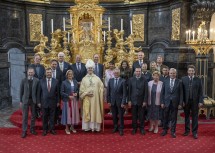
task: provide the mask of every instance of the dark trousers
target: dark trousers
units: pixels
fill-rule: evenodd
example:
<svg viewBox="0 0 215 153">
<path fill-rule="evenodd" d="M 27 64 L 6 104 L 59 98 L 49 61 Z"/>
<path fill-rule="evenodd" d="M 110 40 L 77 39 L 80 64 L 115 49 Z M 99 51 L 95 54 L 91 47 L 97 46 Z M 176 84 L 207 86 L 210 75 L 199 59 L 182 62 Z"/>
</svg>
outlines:
<svg viewBox="0 0 215 153">
<path fill-rule="evenodd" d="M 27 131 L 28 123 L 28 116 L 29 108 L 30 106 L 31 114 L 31 120 L 30 129 L 31 131 L 35 130 L 35 124 L 36 114 L 35 110 L 36 104 L 34 104 L 32 100 L 29 100 L 28 104 L 23 104 L 22 109 L 22 131 L 25 132 Z"/>
<path fill-rule="evenodd" d="M 55 120 L 55 113 L 56 107 L 49 107 L 47 108 L 42 108 L 43 118 L 43 129 L 44 131 L 48 131 L 50 127 L 50 130 L 54 130 Z"/>
<path fill-rule="evenodd" d="M 133 129 L 137 129 L 138 126 L 137 121 L 139 118 L 140 128 L 141 130 L 144 129 L 145 114 L 146 108 L 147 107 L 143 107 L 140 105 L 141 106 L 137 105 L 132 105 L 132 125 Z"/>
<path fill-rule="evenodd" d="M 185 104 L 184 112 L 185 114 L 185 132 L 190 132 L 190 113 L 191 111 L 192 119 L 192 132 L 193 134 L 197 134 L 198 130 L 198 112 L 199 110 L 198 103 L 194 102 L 196 101 L 190 100 L 189 100 L 187 104 Z"/>
<path fill-rule="evenodd" d="M 122 106 L 118 106 L 115 104 L 110 106 L 112 107 L 111 108 L 113 120 L 114 128 L 118 128 L 118 118 L 120 122 L 119 130 L 123 130 L 124 128 L 124 108 L 120 107 Z"/>
<path fill-rule="evenodd" d="M 61 110 L 60 105 L 59 107 L 56 107 L 55 114 L 55 123 L 58 123 L 56 122 L 60 120 Z"/>
<path fill-rule="evenodd" d="M 178 112 L 178 107 L 174 106 L 173 105 L 171 101 L 169 106 L 164 108 L 164 121 L 163 130 L 166 130 L 166 132 L 169 128 L 168 124 L 169 124 L 170 121 L 171 123 L 171 133 L 175 133 L 176 131 L 177 116 Z"/>
</svg>

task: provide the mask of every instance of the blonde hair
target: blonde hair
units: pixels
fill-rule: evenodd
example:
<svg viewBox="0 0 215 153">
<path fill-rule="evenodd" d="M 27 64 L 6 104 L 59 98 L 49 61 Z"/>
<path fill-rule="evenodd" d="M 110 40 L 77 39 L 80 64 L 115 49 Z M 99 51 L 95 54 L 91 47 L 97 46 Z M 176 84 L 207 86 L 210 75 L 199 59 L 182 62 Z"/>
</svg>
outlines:
<svg viewBox="0 0 215 153">
<path fill-rule="evenodd" d="M 156 75 L 157 74 L 159 76 L 162 74 L 158 71 L 154 71 L 152 74 L 152 76 Z"/>
<path fill-rule="evenodd" d="M 71 72 L 74 77 L 74 72 L 71 70 L 67 70 L 66 74 L 66 78 L 68 78 L 68 74 Z"/>
</svg>

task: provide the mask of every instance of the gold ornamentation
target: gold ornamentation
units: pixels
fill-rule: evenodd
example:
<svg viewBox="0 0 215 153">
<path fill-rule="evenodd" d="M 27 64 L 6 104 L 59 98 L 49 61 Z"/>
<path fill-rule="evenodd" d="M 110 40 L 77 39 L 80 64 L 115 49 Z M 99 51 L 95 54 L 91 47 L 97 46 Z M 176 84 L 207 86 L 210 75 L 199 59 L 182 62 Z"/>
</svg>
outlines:
<svg viewBox="0 0 215 153">
<path fill-rule="evenodd" d="M 133 25 L 134 41 L 144 41 L 144 21 L 145 15 L 143 14 L 134 14 L 132 17 Z"/>
<path fill-rule="evenodd" d="M 181 9 L 179 8 L 175 8 L 177 9 L 173 9 L 172 12 L 172 30 L 171 39 L 174 40 L 180 40 L 180 24 L 181 14 L 180 16 Z"/>
<path fill-rule="evenodd" d="M 30 32 L 30 41 L 40 41 L 41 28 L 42 14 L 29 14 L 29 18 Z"/>
</svg>

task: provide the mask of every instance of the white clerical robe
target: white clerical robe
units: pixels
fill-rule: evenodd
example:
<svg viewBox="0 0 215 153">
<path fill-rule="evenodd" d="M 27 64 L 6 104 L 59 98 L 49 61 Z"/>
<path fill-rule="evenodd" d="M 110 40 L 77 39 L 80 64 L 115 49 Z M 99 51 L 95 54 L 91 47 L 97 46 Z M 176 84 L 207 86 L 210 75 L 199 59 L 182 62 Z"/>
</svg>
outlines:
<svg viewBox="0 0 215 153">
<path fill-rule="evenodd" d="M 103 120 L 103 111 L 104 113 L 103 105 L 104 101 L 103 100 L 103 96 L 104 86 L 102 82 L 99 77 L 98 77 L 94 74 L 91 75 L 87 74 L 82 80 L 79 93 L 81 98 L 83 102 L 82 108 L 83 107 L 82 126 L 82 130 L 90 130 L 95 131 L 93 130 L 100 131 L 101 129 L 101 124 Z M 91 97 L 87 96 L 87 95 L 89 92 L 93 93 L 93 96 Z"/>
</svg>

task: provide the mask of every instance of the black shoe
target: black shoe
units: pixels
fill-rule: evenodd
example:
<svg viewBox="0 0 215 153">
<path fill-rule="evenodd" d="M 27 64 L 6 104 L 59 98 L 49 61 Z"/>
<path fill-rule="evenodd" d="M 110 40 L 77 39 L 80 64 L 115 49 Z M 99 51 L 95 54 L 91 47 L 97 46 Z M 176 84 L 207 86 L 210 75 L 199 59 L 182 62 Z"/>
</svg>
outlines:
<svg viewBox="0 0 215 153">
<path fill-rule="evenodd" d="M 120 130 L 119 133 L 120 136 L 123 136 L 124 134 L 123 130 Z"/>
<path fill-rule="evenodd" d="M 37 132 L 33 130 L 29 132 L 32 133 L 30 134 L 37 135 Z"/>
<path fill-rule="evenodd" d="M 26 138 L 27 134 L 27 132 L 22 132 L 21 138 Z"/>
<path fill-rule="evenodd" d="M 193 134 L 193 138 L 196 139 L 198 139 L 198 135 L 197 134 Z"/>
<path fill-rule="evenodd" d="M 118 130 L 118 128 L 114 128 L 112 132 L 112 133 L 116 133 Z"/>
<path fill-rule="evenodd" d="M 188 136 L 189 134 L 189 132 L 186 132 L 182 135 L 184 136 Z"/>
<path fill-rule="evenodd" d="M 43 134 L 41 135 L 46 136 L 47 135 L 47 131 L 43 131 Z"/>
<path fill-rule="evenodd" d="M 176 134 L 175 133 L 171 133 L 172 138 L 176 138 Z"/>
<path fill-rule="evenodd" d="M 167 131 L 165 129 L 161 134 L 161 136 L 163 136 L 167 135 Z"/>
<path fill-rule="evenodd" d="M 146 134 L 145 130 L 141 129 L 140 132 L 143 136 L 144 135 Z"/>
<path fill-rule="evenodd" d="M 135 135 L 137 131 L 138 130 L 134 129 L 132 131 L 132 135 Z"/>
<path fill-rule="evenodd" d="M 56 131 L 52 130 L 49 132 L 53 135 L 56 135 Z"/>
</svg>

